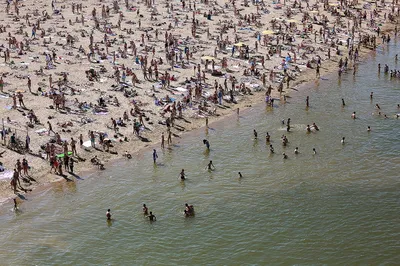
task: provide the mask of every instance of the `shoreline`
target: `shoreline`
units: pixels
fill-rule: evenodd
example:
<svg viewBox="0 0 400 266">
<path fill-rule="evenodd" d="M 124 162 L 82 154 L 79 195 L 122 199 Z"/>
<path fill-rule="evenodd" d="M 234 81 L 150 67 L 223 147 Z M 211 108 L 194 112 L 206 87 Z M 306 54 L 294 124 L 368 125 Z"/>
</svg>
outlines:
<svg viewBox="0 0 400 266">
<path fill-rule="evenodd" d="M 123 159 L 122 157 L 123 151 L 127 150 L 133 155 L 160 144 L 160 132 L 165 132 L 165 127 L 160 131 L 160 126 L 154 127 L 153 132 L 146 132 L 145 137 L 152 140 L 151 142 L 145 143 L 138 140 L 130 133 L 129 137 L 130 141 L 122 144 L 116 143 L 113 150 L 120 150 L 118 157 L 113 156 L 112 154 L 103 152 L 101 153 L 96 152 L 84 153 L 82 149 L 78 149 L 80 155 L 84 154 L 87 160 L 94 155 L 98 155 L 106 166 L 111 166 L 115 161 Z M 209 116 L 209 126 L 224 119 L 228 119 L 235 114 L 235 110 L 239 107 L 241 112 L 256 105 L 265 103 L 265 89 L 259 92 L 253 92 L 253 95 L 243 97 L 238 104 L 232 105 L 225 109 L 217 108 L 219 116 Z M 48 173 L 48 161 L 40 161 L 36 160 L 33 165 L 38 161 L 39 168 L 33 171 L 33 178 L 39 176 L 40 180 L 36 183 L 28 188 L 33 190 L 32 194 L 56 182 L 67 182 L 66 179 L 58 175 Z M 305 68 L 291 85 L 289 91 L 284 92 L 290 97 L 291 91 L 294 87 L 300 93 L 306 90 L 306 86 L 312 82 L 320 82 L 321 78 L 315 79 L 315 69 Z M 179 137 L 174 138 L 174 140 L 185 137 L 186 134 L 204 128 L 205 118 L 188 118 L 189 113 L 184 113 L 185 118 L 191 122 L 184 124 L 185 128 L 182 132 L 175 131 Z M 10 189 L 9 180 L 0 181 L 0 205 L 5 204 L 15 198 L 15 194 L 9 193 Z M 342 56 L 333 55 L 331 59 L 323 61 L 322 68 L 322 76 L 333 75 L 337 69 L 337 63 L 334 59 L 338 59 Z M 89 159 L 85 162 L 77 163 L 75 172 L 78 174 L 97 172 L 96 167 L 91 164 Z M 360 52 L 360 61 L 364 60 L 365 56 L 376 51 L 363 47 Z M 385 23 L 382 29 L 382 33 L 392 31 L 395 24 Z M 267 67 L 273 67 L 278 56 L 275 54 L 273 60 L 265 62 Z M 275 83 L 273 83 L 274 89 L 271 97 L 280 99 Z M 116 111 L 110 112 L 111 115 L 122 115 Z M 22 156 L 32 160 L 34 156 L 27 155 Z M 239 73 L 233 75 L 240 77 L 246 77 Z M 21 158 L 22 155 L 11 154 L 17 158 Z M 381 40 L 377 38 L 377 48 L 380 44 Z M 182 125 L 182 120 L 177 120 L 177 124 Z M 198 63 L 199 57 L 192 60 Z M 247 63 L 247 61 L 237 60 L 241 63 Z M 212 87 L 211 76 L 208 79 Z M 168 94 L 170 90 L 162 92 Z M 101 84 L 96 84 L 96 86 L 101 86 Z M 265 68 L 261 71 L 266 72 Z M 187 72 L 191 72 L 190 68 Z M 140 92 L 148 92 L 144 90 Z M 347 56 L 344 53 L 343 57 Z M 251 75 L 250 78 L 255 78 Z"/>
<path fill-rule="evenodd" d="M 336 77 L 334 71 L 327 72 L 318 79 L 307 79 L 310 75 L 313 69 L 307 69 L 307 73 L 301 76 L 299 76 L 294 85 L 294 86 L 289 89 L 297 89 L 296 93 L 304 93 L 307 89 L 308 84 L 314 83 L 318 81 L 321 81 L 324 76 L 332 76 Z M 246 100 L 234 106 L 240 108 L 240 114 L 251 108 L 258 107 L 266 103 L 263 95 L 264 91 L 257 92 L 245 99 Z M 78 182 L 78 180 L 74 180 L 68 181 L 57 174 L 58 179 L 42 184 L 40 184 L 32 189 L 31 196 L 34 197 L 48 189 L 52 189 L 52 185 L 63 182 Z M 213 117 L 209 122 L 209 128 L 212 128 L 212 125 L 224 120 L 232 119 L 236 114 L 235 109 L 229 110 L 232 112 L 227 112 L 217 117 Z M 150 144 L 146 144 L 132 152 L 132 160 L 136 159 L 136 156 L 144 152 L 149 151 L 159 145 L 162 142 L 159 140 Z M 80 172 L 74 172 L 78 177 L 87 176 L 89 177 L 98 172 L 104 170 L 99 170 L 96 166 L 92 166 Z M 200 125 L 182 133 L 179 137 L 179 139 L 187 137 L 188 134 L 195 134 L 205 129 L 205 125 Z M 105 170 L 106 171 L 117 162 L 128 159 L 121 157 L 114 158 L 111 159 L 104 162 Z M 368 56 L 370 56 L 377 51 L 376 50 L 372 50 L 365 52 L 367 50 L 363 50 L 358 63 L 365 62 Z M 13 197 L 7 198 L 0 198 L 0 208 L 3 209 L 5 205 L 12 202 Z M 332 70 L 337 62 L 330 59 L 328 69 Z M 277 91 L 275 91 L 273 98 L 281 100 Z M 46 173 L 49 176 L 54 176 L 54 174 Z M 256 97 L 262 95 L 262 100 Z M 378 48 L 383 43 L 379 43 Z M 346 75 L 350 75 L 348 72 Z M 195 125 L 201 124 L 199 123 Z"/>
</svg>

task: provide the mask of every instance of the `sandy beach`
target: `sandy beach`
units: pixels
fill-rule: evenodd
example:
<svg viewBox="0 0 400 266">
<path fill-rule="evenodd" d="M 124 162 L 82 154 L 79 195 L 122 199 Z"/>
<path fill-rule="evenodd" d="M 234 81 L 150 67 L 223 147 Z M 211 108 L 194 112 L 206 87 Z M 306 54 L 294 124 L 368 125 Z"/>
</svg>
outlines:
<svg viewBox="0 0 400 266">
<path fill-rule="evenodd" d="M 1 159 L 4 169 L 0 174 L 0 202 L 16 196 L 10 184 L 17 161 L 26 159 L 29 166 L 27 175 L 21 171 L 21 188 L 17 193 L 28 192 L 38 186 L 57 181 L 69 182 L 77 179 L 62 166 L 63 174 L 50 173 L 50 158 L 60 159 L 63 164 L 66 151 L 75 163 L 74 173 L 92 169 L 114 159 L 122 159 L 126 152 L 132 155 L 142 148 L 160 142 L 163 133 L 168 148 L 168 134 L 172 136 L 172 143 L 177 143 L 184 133 L 212 122 L 257 103 L 268 100 L 268 104 L 283 104 L 292 90 L 297 90 L 299 84 L 307 82 L 323 82 L 320 76 L 341 71 L 355 71 L 352 63 L 386 40 L 387 32 L 394 30 L 398 12 L 397 4 L 366 1 L 341 2 L 241 2 L 209 1 L 177 3 L 149 1 L 86 1 L 79 5 L 71 1 L 20 1 L 1 4 L 0 34 L 1 114 L 3 121 Z M 339 60 L 349 57 L 349 65 L 339 68 Z M 98 157 L 95 163 L 90 159 Z"/>
</svg>

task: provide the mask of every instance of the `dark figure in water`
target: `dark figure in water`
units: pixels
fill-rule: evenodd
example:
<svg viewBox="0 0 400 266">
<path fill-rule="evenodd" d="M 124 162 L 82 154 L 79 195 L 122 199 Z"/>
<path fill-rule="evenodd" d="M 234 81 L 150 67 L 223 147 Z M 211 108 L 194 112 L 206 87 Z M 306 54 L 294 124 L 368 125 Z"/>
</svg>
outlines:
<svg viewBox="0 0 400 266">
<path fill-rule="evenodd" d="M 204 139 L 203 140 L 203 144 L 206 145 L 206 146 L 209 151 L 210 147 L 210 144 L 208 140 Z"/>
</svg>

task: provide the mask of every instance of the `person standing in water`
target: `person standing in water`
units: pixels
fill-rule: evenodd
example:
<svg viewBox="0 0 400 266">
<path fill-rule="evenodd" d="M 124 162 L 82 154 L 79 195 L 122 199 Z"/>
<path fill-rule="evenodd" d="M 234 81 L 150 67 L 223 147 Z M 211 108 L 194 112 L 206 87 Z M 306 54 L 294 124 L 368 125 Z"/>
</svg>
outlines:
<svg viewBox="0 0 400 266">
<path fill-rule="evenodd" d="M 153 149 L 153 155 L 152 153 L 153 159 L 154 164 L 156 164 L 156 161 L 158 157 L 156 150 L 157 149 Z"/>
<path fill-rule="evenodd" d="M 215 170 L 215 166 L 213 165 L 212 160 L 210 160 L 207 166 L 207 169 L 211 171 L 211 170 Z"/>
<path fill-rule="evenodd" d="M 154 214 L 150 211 L 149 215 L 146 217 L 148 217 L 150 222 L 156 221 L 156 217 L 157 216 L 153 215 Z"/>
<path fill-rule="evenodd" d="M 271 143 L 270 145 L 270 153 L 274 154 L 272 153 L 274 153 L 274 149 Z"/>
<path fill-rule="evenodd" d="M 146 205 L 147 204 L 143 204 L 143 206 L 142 210 L 144 215 L 147 216 L 148 214 L 148 209 Z"/>
<path fill-rule="evenodd" d="M 307 96 L 306 99 L 306 106 L 308 109 L 309 105 L 309 96 Z"/>
<path fill-rule="evenodd" d="M 346 106 L 345 105 L 345 102 L 343 98 L 341 99 L 342 101 L 342 107 Z"/>
<path fill-rule="evenodd" d="M 316 155 L 317 153 L 315 148 L 313 148 L 313 154 Z"/>
<path fill-rule="evenodd" d="M 162 132 L 161 139 L 161 148 L 164 149 L 165 147 L 165 141 L 164 132 Z"/>
<path fill-rule="evenodd" d="M 109 208 L 106 213 L 107 220 L 110 221 L 112 216 L 111 211 Z"/>
<path fill-rule="evenodd" d="M 356 112 L 353 112 L 351 117 L 353 118 L 351 119 L 356 119 Z"/>
<path fill-rule="evenodd" d="M 342 137 L 341 144 L 345 144 L 345 137 Z"/>
<path fill-rule="evenodd" d="M 239 178 L 242 178 L 243 177 L 241 173 L 242 172 L 238 172 Z"/>
<path fill-rule="evenodd" d="M 186 176 L 183 168 L 182 171 L 181 170 L 179 177 L 180 175 L 180 177 L 183 182 L 186 178 Z"/>
<path fill-rule="evenodd" d="M 254 128 L 253 132 L 254 136 L 254 139 L 257 139 L 258 134 L 256 130 Z"/>
<path fill-rule="evenodd" d="M 268 132 L 266 134 L 266 143 L 267 145 L 270 141 L 270 136 Z"/>
<path fill-rule="evenodd" d="M 297 146 L 294 151 L 294 154 L 299 154 L 299 151 Z"/>
<path fill-rule="evenodd" d="M 210 148 L 210 144 L 208 140 L 204 139 L 203 140 L 203 144 L 206 145 L 208 151 Z"/>
</svg>

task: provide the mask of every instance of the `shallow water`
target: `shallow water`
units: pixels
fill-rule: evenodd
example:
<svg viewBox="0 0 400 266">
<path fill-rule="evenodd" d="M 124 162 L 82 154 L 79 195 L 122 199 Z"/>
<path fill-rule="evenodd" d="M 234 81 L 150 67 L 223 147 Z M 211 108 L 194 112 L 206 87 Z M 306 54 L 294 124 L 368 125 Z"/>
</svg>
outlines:
<svg viewBox="0 0 400 266">
<path fill-rule="evenodd" d="M 377 64 L 388 62 L 391 67 L 396 67 L 393 57 L 400 49 L 394 44 L 380 49 L 361 65 L 355 78 L 350 74 L 344 75 L 339 83 L 335 74 L 318 83 L 309 84 L 302 92 L 293 92 L 287 104 L 278 103 L 273 110 L 260 105 L 242 112 L 239 119 L 235 116 L 213 125 L 207 136 L 204 129 L 189 134 L 169 150 L 159 151 L 159 165 L 154 168 L 149 150 L 129 161 L 116 162 L 114 167 L 73 182 L 55 184 L 35 196 L 27 195 L 19 213 L 12 212 L 10 203 L 0 211 L 0 251 L 1 265 L 248 265 L 308 265 L 312 264 L 359 265 L 396 265 L 400 259 L 400 183 L 399 179 L 400 121 L 394 118 L 400 98 L 399 81 L 377 74 Z M 140 208 L 144 202 L 157 217 L 157 222 L 151 223 L 144 219 Z M 186 202 L 195 205 L 196 217 L 185 219 L 182 214 Z M 271 134 L 276 153 L 271 155 L 264 139 L 267 131 Z M 373 114 L 376 102 L 390 118 L 386 120 Z M 291 117 L 293 131 L 287 134 L 280 120 Z M 304 128 L 314 121 L 321 131 L 307 134 Z M 105 212 L 110 207 L 115 219 L 110 225 L 105 221 Z M 189 179 L 182 184 L 178 176 L 183 167 Z M 209 160 L 213 160 L 216 170 L 212 172 L 204 170 Z M 202 138 L 210 139 L 211 151 L 206 153 Z M 285 149 L 279 139 L 285 133 L 290 141 Z M 305 109 L 305 95 L 310 95 L 310 109 Z M 258 131 L 259 139 L 253 140 L 253 128 Z M 351 114 L 355 110 L 359 119 L 351 120 Z M 288 154 L 289 159 L 283 161 L 281 152 Z M 292 151 L 299 146 L 300 154 L 296 156 Z M 242 171 L 244 177 L 239 181 L 237 171 Z M 368 96 L 372 90 L 375 94 L 372 102 Z M 341 108 L 341 98 L 345 98 L 346 106 Z M 346 137 L 346 144 L 341 146 L 340 139 Z M 367 133 L 367 126 L 371 126 L 373 132 Z M 316 148 L 318 154 L 312 155 L 312 148 Z"/>
</svg>

